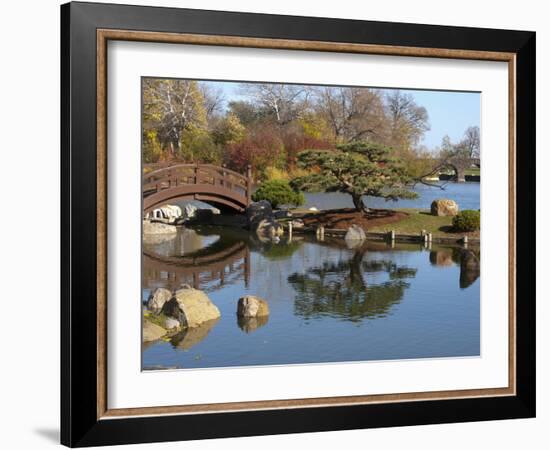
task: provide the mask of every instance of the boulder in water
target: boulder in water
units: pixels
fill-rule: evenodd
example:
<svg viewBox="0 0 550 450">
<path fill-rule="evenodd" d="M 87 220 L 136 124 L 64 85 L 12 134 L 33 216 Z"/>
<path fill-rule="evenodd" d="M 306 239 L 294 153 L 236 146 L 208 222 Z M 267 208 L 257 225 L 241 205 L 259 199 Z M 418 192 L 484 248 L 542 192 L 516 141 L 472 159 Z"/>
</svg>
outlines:
<svg viewBox="0 0 550 450">
<path fill-rule="evenodd" d="M 260 317 L 269 315 L 269 309 L 267 301 L 264 300 L 256 296 L 250 295 L 242 297 L 238 300 L 237 310 L 237 314 L 239 317 L 248 318 Z"/>
<path fill-rule="evenodd" d="M 348 245 L 356 245 L 362 243 L 366 239 L 366 235 L 363 229 L 357 225 L 353 224 L 348 229 L 345 236 L 345 240 Z"/>
<path fill-rule="evenodd" d="M 162 313 L 179 321 L 180 325 L 184 327 L 196 327 L 207 321 L 219 318 L 221 314 L 219 310 L 203 291 L 192 288 L 188 286 L 184 286 L 175 292 L 171 300 L 165 303 L 162 309 Z"/>
<path fill-rule="evenodd" d="M 149 310 L 156 314 L 160 313 L 164 304 L 172 298 L 172 292 L 167 289 L 163 288 L 158 288 L 150 294 L 148 301 L 147 306 Z"/>
<path fill-rule="evenodd" d="M 153 323 L 145 318 L 143 320 L 143 333 L 142 338 L 143 342 L 151 342 L 159 339 L 166 334 L 166 330 L 158 325 Z"/>
</svg>

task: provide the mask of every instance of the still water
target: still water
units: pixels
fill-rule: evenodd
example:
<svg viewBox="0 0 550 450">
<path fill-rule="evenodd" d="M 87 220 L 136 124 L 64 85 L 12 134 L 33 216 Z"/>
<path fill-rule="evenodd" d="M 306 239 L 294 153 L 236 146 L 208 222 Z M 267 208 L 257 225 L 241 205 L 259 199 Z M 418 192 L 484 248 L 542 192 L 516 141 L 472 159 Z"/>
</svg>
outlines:
<svg viewBox="0 0 550 450">
<path fill-rule="evenodd" d="M 384 199 L 365 196 L 364 200 L 370 208 L 408 208 L 429 209 L 433 200 L 440 198 L 447 198 L 452 199 L 457 202 L 461 210 L 468 209 L 480 209 L 480 183 L 473 182 L 461 183 L 457 183 L 452 182 L 444 185 L 444 189 L 436 188 L 424 185 L 418 185 L 412 190 L 418 193 L 418 198 L 411 200 L 401 199 L 395 202 L 391 201 L 387 203 Z M 339 193 L 312 193 L 306 194 L 306 208 L 315 207 L 319 209 L 328 209 L 353 207 L 350 195 Z"/>
<path fill-rule="evenodd" d="M 476 356 L 480 354 L 480 312 L 479 273 L 461 272 L 460 262 L 462 255 L 459 248 L 437 246 L 427 249 L 415 244 L 397 244 L 393 247 L 383 242 L 370 242 L 350 250 L 342 240 L 319 242 L 312 239 L 295 236 L 291 242 L 262 243 L 248 233 L 226 228 L 203 227 L 196 229 L 181 229 L 176 237 L 144 244 L 142 301 L 146 301 L 151 290 L 157 287 L 176 288 L 184 282 L 204 290 L 221 311 L 221 318 L 170 341 L 157 341 L 143 346 L 142 364 L 144 369 L 217 367 L 447 357 Z M 271 315 L 265 320 L 238 321 L 236 314 L 238 298 L 247 294 L 256 295 L 268 301 Z"/>
</svg>

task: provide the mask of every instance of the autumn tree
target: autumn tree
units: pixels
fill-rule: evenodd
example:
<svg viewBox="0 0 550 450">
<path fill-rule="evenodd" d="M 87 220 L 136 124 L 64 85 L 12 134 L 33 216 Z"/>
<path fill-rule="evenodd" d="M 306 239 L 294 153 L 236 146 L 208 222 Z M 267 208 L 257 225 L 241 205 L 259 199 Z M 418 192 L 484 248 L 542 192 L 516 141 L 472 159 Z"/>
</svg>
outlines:
<svg viewBox="0 0 550 450">
<path fill-rule="evenodd" d="M 385 98 L 387 107 L 389 126 L 389 139 L 390 145 L 401 150 L 402 155 L 410 152 L 413 147 L 418 144 L 424 133 L 429 130 L 428 114 L 425 108 L 417 104 L 411 94 L 404 93 L 399 90 L 392 90 Z"/>
<path fill-rule="evenodd" d="M 213 138 L 216 143 L 220 145 L 224 145 L 237 143 L 243 140 L 246 135 L 246 129 L 242 124 L 237 116 L 230 112 L 223 119 L 219 120 L 212 131 Z"/>
<path fill-rule="evenodd" d="M 253 126 L 260 121 L 263 115 L 259 108 L 251 102 L 247 101 L 230 101 L 228 107 L 228 113 L 233 115 L 237 117 L 242 125 L 249 127 Z"/>
<path fill-rule="evenodd" d="M 368 208 L 363 200 L 364 196 L 380 197 L 389 200 L 396 200 L 400 198 L 416 198 L 417 194 L 407 189 L 407 184 L 412 181 L 403 165 L 399 160 L 390 157 L 390 148 L 364 141 L 357 141 L 347 144 L 339 145 L 336 150 L 307 150 L 298 154 L 298 163 L 300 167 L 318 169 L 307 175 L 295 179 L 291 182 L 294 187 L 307 192 L 341 192 L 351 195 L 353 203 L 357 211 L 367 212 Z"/>
<path fill-rule="evenodd" d="M 348 142 L 360 140 L 375 140 L 379 142 L 383 142 L 387 133 L 387 124 L 382 95 L 378 91 L 366 88 L 344 87 L 325 87 L 316 90 L 316 108 L 318 112 L 329 125 L 337 142 Z"/>
<path fill-rule="evenodd" d="M 155 131 L 155 136 L 163 148 L 167 148 L 172 158 L 180 154 L 183 130 L 192 126 L 200 128 L 206 126 L 206 112 L 204 108 L 203 98 L 200 92 L 196 81 L 165 79 L 156 79 L 148 78 L 143 80 L 143 124 L 144 132 Z"/>
</svg>

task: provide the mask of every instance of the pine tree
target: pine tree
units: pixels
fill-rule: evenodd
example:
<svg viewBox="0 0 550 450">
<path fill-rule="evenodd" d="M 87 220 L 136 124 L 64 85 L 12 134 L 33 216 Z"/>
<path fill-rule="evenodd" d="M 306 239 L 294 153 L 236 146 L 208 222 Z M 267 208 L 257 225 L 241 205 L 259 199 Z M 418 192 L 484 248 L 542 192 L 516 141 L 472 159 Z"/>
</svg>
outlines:
<svg viewBox="0 0 550 450">
<path fill-rule="evenodd" d="M 367 212 L 367 207 L 363 200 L 363 196 L 379 197 L 394 201 L 400 198 L 416 198 L 417 194 L 407 189 L 407 185 L 412 181 L 400 160 L 390 157 L 390 148 L 368 142 L 362 141 L 357 141 L 337 146 L 336 150 L 308 150 L 301 152 L 298 156 L 298 164 L 301 168 L 316 169 L 308 175 L 294 179 L 292 183 L 293 187 L 308 192 L 341 192 L 351 195 L 356 210 Z"/>
</svg>

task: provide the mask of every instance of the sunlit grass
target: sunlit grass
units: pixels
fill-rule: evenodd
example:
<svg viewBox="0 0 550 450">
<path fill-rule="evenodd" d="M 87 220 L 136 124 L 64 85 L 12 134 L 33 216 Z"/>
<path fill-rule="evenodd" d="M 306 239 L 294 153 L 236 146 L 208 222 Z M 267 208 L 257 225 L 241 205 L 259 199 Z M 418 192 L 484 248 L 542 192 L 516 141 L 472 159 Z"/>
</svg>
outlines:
<svg viewBox="0 0 550 450">
<path fill-rule="evenodd" d="M 452 226 L 452 217 L 440 216 L 432 216 L 428 210 L 403 208 L 398 210 L 406 212 L 410 215 L 409 216 L 400 221 L 380 226 L 369 228 L 368 231 L 379 232 L 387 232 L 394 229 L 397 234 L 419 234 L 422 230 L 435 235 L 447 235 Z"/>
</svg>

